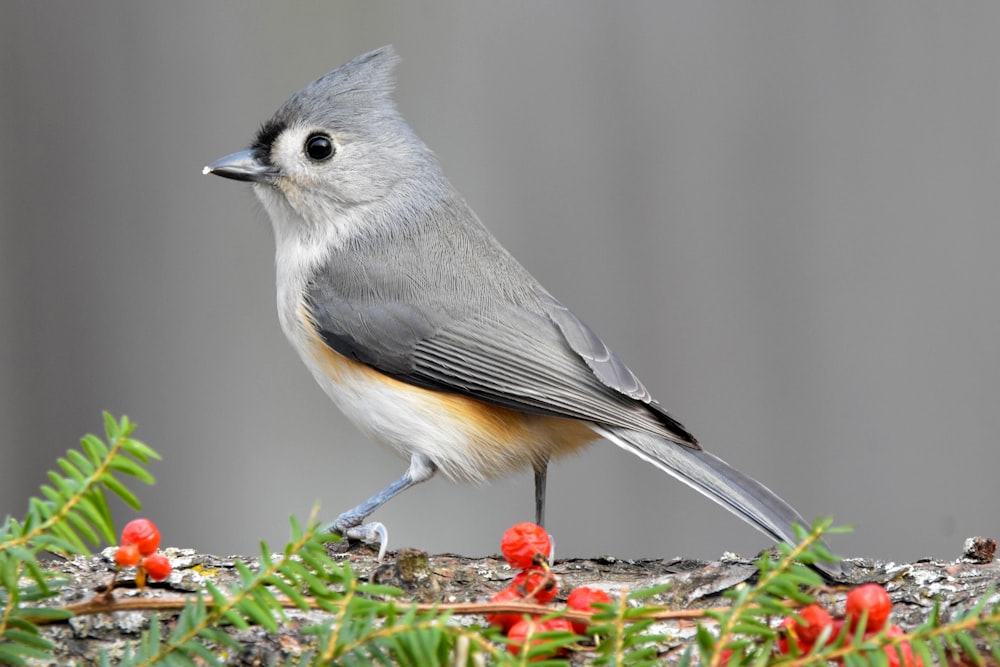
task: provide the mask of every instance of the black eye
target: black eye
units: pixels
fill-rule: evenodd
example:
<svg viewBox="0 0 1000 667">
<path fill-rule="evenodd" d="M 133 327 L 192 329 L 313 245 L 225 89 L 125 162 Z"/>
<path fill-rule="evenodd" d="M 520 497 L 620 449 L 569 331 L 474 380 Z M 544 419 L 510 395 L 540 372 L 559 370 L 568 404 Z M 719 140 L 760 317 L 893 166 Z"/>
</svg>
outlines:
<svg viewBox="0 0 1000 667">
<path fill-rule="evenodd" d="M 313 134 L 305 141 L 305 152 L 313 161 L 323 161 L 328 159 L 334 155 L 335 151 L 333 143 L 329 136 L 322 134 Z"/>
</svg>

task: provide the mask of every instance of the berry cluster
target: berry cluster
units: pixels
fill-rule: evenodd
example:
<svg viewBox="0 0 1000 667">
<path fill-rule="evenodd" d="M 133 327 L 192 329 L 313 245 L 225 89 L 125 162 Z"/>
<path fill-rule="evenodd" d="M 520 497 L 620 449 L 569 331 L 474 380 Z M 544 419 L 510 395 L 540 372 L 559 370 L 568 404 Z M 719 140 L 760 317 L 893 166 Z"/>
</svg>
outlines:
<svg viewBox="0 0 1000 667">
<path fill-rule="evenodd" d="M 786 617 L 781 624 L 782 634 L 778 641 L 779 653 L 801 655 L 809 652 L 825 634 L 825 644 L 833 644 L 843 632 L 845 624 L 851 637 L 860 631 L 866 640 L 884 631 L 887 637 L 897 637 L 905 634 L 897 625 L 888 623 L 891 610 L 891 601 L 885 589 L 880 584 L 868 583 L 851 590 L 846 598 L 845 618 L 834 618 L 822 607 L 816 604 L 809 605 L 798 611 L 797 617 Z M 923 663 L 919 656 L 914 655 L 911 644 L 904 641 L 895 646 L 888 646 L 883 649 L 888 667 L 923 667 Z M 863 629 L 858 628 L 864 622 Z"/>
<path fill-rule="evenodd" d="M 490 603 L 502 603 L 520 601 L 549 604 L 558 594 L 558 581 L 548 565 L 552 549 L 551 539 L 544 529 L 533 523 L 524 522 L 516 524 L 506 531 L 501 541 L 501 551 L 510 566 L 521 570 L 514 578 L 511 584 L 491 598 Z M 486 614 L 487 623 L 500 628 L 512 642 L 508 644 L 509 651 L 518 656 L 527 641 L 531 645 L 539 643 L 530 641 L 532 637 L 542 632 L 565 631 L 585 634 L 587 627 L 585 623 L 573 623 L 561 618 L 540 619 L 512 613 Z M 571 591 L 567 601 L 567 607 L 572 610 L 590 612 L 596 610 L 595 603 L 610 604 L 611 600 L 606 592 L 596 589 L 581 587 Z"/>
<path fill-rule="evenodd" d="M 144 588 L 146 576 L 155 581 L 165 580 L 170 574 L 172 568 L 167 557 L 157 552 L 161 539 L 160 533 L 155 524 L 147 519 L 140 518 L 129 522 L 123 529 L 119 546 L 114 557 L 117 564 L 122 567 L 128 567 L 137 566 L 136 583 L 139 588 Z"/>
</svg>

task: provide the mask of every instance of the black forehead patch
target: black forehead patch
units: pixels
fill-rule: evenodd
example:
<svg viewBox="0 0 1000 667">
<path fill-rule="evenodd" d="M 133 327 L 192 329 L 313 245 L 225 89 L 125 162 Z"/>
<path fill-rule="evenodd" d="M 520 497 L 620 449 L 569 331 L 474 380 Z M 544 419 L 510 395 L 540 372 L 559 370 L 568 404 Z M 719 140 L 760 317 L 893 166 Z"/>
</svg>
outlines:
<svg viewBox="0 0 1000 667">
<path fill-rule="evenodd" d="M 270 156 L 273 145 L 278 136 L 285 130 L 286 126 L 284 123 L 273 120 L 269 120 L 260 127 L 251 148 L 256 158 L 261 161 L 266 163 L 270 163 Z"/>
</svg>

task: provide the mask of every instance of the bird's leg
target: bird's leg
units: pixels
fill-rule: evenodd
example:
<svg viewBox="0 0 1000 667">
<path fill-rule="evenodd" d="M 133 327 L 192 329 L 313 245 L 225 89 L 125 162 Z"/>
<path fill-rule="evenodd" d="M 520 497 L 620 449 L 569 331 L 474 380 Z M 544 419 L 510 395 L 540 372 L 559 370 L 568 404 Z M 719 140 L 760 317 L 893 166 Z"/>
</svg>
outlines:
<svg viewBox="0 0 1000 667">
<path fill-rule="evenodd" d="M 534 472 L 535 504 L 536 524 L 540 526 L 544 527 L 545 502 L 548 458 L 536 463 L 533 466 Z"/>
<path fill-rule="evenodd" d="M 343 513 L 333 522 L 323 527 L 324 531 L 337 533 L 346 538 L 365 542 L 379 544 L 378 560 L 382 560 L 386 552 L 388 539 L 386 527 L 380 522 L 363 523 L 367 517 L 392 498 L 412 486 L 430 479 L 437 472 L 437 467 L 423 454 L 413 454 L 407 470 L 400 478 L 361 504 Z"/>
</svg>

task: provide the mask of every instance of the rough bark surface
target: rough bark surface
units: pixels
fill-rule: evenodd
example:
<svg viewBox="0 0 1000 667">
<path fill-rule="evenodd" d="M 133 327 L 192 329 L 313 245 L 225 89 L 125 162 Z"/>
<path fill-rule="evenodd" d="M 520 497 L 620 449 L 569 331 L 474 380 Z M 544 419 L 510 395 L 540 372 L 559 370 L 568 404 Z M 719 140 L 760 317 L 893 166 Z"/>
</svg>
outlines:
<svg viewBox="0 0 1000 667">
<path fill-rule="evenodd" d="M 720 562 L 677 560 L 624 560 L 605 558 L 557 560 L 552 569 L 560 580 L 560 603 L 572 588 L 583 585 L 606 589 L 612 596 L 665 583 L 672 587 L 651 601 L 677 610 L 724 606 L 723 591 L 753 579 L 757 571 L 749 561 L 736 559 Z M 850 583 L 873 581 L 885 584 L 893 601 L 893 621 L 907 630 L 925 621 L 936 601 L 941 601 L 944 620 L 964 612 L 1000 583 L 1000 564 L 976 562 L 972 552 L 954 562 L 922 561 L 904 564 L 856 559 L 848 561 Z M 419 552 L 391 553 L 384 563 L 377 563 L 371 551 L 363 547 L 337 557 L 348 560 L 359 578 L 403 587 L 408 601 L 448 603 L 483 602 L 509 584 L 515 573 L 499 556 L 472 558 L 446 554 L 427 557 Z M 44 626 L 44 634 L 58 646 L 58 664 L 96 664 L 102 651 L 114 661 L 150 624 L 151 610 L 137 609 L 78 615 L 67 622 Z M 255 558 L 224 558 L 181 549 L 165 550 L 175 569 L 168 579 L 139 591 L 130 575 L 119 575 L 114 601 L 145 600 L 164 603 L 194 594 L 209 579 L 223 589 L 237 580 L 233 562 L 242 560 L 254 568 Z M 304 614 L 293 610 L 290 623 L 278 633 L 268 633 L 259 628 L 231 632 L 244 647 L 241 653 L 222 656 L 229 665 L 280 665 L 292 661 L 310 647 L 310 638 L 301 628 L 322 618 L 319 612 Z M 114 567 L 112 548 L 97 556 L 50 564 L 73 582 L 49 606 L 78 604 L 97 597 L 111 579 Z M 659 623 L 655 630 L 672 638 L 659 647 L 665 661 L 675 658 L 695 639 L 693 621 L 676 620 Z M 826 602 L 842 611 L 846 588 L 830 588 Z M 177 613 L 162 609 L 158 612 L 164 636 L 171 631 Z M 470 624 L 483 623 L 481 615 L 460 614 L 457 622 Z M 574 654 L 573 663 L 586 664 L 587 653 Z"/>
</svg>

